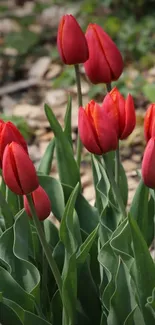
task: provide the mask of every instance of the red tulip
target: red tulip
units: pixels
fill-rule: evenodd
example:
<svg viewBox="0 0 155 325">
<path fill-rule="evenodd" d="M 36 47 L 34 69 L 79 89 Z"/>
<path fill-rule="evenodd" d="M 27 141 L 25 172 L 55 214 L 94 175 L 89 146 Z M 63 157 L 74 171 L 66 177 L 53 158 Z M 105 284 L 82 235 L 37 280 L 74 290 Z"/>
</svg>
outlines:
<svg viewBox="0 0 155 325">
<path fill-rule="evenodd" d="M 12 144 L 7 145 L 4 151 L 3 157 L 2 164 L 3 177 L 6 184 L 11 190 L 13 192 L 20 195 L 31 193 L 33 191 L 39 186 L 38 180 L 35 169 L 34 165 L 25 151 L 22 146 L 15 142 L 10 143 Z"/>
<path fill-rule="evenodd" d="M 155 103 L 151 103 L 153 104 L 150 104 L 146 112 L 145 118 L 144 121 L 144 133 L 146 141 L 148 142 L 150 138 L 155 136 Z"/>
<path fill-rule="evenodd" d="M 110 118 L 104 111 L 103 108 L 98 105 L 95 101 L 91 100 L 87 105 L 85 109 L 82 107 L 79 108 L 78 124 L 79 134 L 82 142 L 88 151 L 92 152 L 92 153 L 100 155 L 109 151 L 114 150 L 117 148 L 118 143 L 118 139 L 116 130 Z"/>
<path fill-rule="evenodd" d="M 2 165 L 2 161 L 4 150 L 7 144 L 11 143 L 12 141 L 16 142 L 22 146 L 26 152 L 27 154 L 28 152 L 27 145 L 25 140 L 21 133 L 20 132 L 12 122 L 9 122 L 11 121 L 5 123 L 5 122 L 1 120 L 0 123 L 0 168 Z"/>
<path fill-rule="evenodd" d="M 115 87 L 108 93 L 107 94 L 104 99 L 102 105 L 104 109 L 104 112 L 108 114 L 113 121 L 117 131 L 119 140 L 120 139 L 124 139 L 128 137 L 132 132 L 135 126 L 136 122 L 136 118 L 134 104 L 132 96 L 129 93 L 126 100 L 124 98 L 120 93 L 116 87 Z"/>
<path fill-rule="evenodd" d="M 61 20 L 59 24 L 57 38 L 57 44 L 59 53 L 63 62 L 68 65 L 82 63 L 86 61 L 88 59 L 89 55 L 87 42 L 84 34 L 75 18 L 71 15 L 64 15 Z"/>
<path fill-rule="evenodd" d="M 144 154 L 142 164 L 142 177 L 145 185 L 151 188 L 155 189 L 155 137 L 153 137 L 148 141 Z"/>
<path fill-rule="evenodd" d="M 36 212 L 38 217 L 41 221 L 45 219 L 49 216 L 51 209 L 51 204 L 48 196 L 44 189 L 40 186 L 36 189 L 36 190 L 31 193 L 32 197 L 32 198 Z M 27 213 L 30 217 L 32 216 L 31 213 L 28 201 L 26 196 L 24 194 L 24 207 Z"/>
<path fill-rule="evenodd" d="M 123 70 L 123 60 L 121 55 L 118 49 L 115 44 L 112 40 L 108 35 L 98 24 L 89 24 L 85 35 L 87 40 L 89 51 L 89 58 L 84 65 L 86 73 L 91 82 L 95 84 L 102 83 L 109 83 L 112 81 L 117 80 L 120 76 Z"/>
</svg>

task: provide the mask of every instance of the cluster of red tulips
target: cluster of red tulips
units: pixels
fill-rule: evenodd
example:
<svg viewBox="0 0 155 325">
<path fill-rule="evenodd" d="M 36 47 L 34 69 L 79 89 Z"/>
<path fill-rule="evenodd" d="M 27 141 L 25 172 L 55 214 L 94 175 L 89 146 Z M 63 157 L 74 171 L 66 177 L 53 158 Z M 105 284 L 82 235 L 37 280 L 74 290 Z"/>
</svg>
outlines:
<svg viewBox="0 0 155 325">
<path fill-rule="evenodd" d="M 1 120 L 0 123 L 0 162 L 2 170 L 2 176 L 6 184 L 10 190 L 18 195 L 24 196 L 24 206 L 26 211 L 29 216 L 31 216 L 31 211 L 27 199 L 26 195 L 31 193 L 34 205 L 39 219 L 43 220 L 49 216 L 51 208 L 49 199 L 46 193 L 43 188 L 39 184 L 38 179 L 35 168 L 28 154 L 28 150 L 26 142 L 24 138 L 20 132 L 12 122 L 5 122 Z"/>
<path fill-rule="evenodd" d="M 65 64 L 75 64 L 84 63 L 85 72 L 90 81 L 95 84 L 100 83 L 106 83 L 108 89 L 108 85 L 119 78 L 123 70 L 123 62 L 121 54 L 113 41 L 99 25 L 95 24 L 89 24 L 85 34 L 84 34 L 75 18 L 71 15 L 66 15 L 62 17 L 59 25 L 57 41 L 59 53 L 62 59 Z M 115 86 L 106 96 L 101 105 L 92 100 L 87 104 L 85 108 L 79 107 L 78 124 L 79 134 L 82 142 L 89 152 L 100 155 L 118 148 L 118 141 L 126 138 L 130 135 L 134 128 L 136 123 L 136 118 L 134 104 L 132 96 L 128 94 L 126 101 Z M 147 111 L 144 124 L 144 131 L 146 140 L 148 143 L 144 155 L 142 166 L 142 174 L 144 182 L 148 187 L 155 188 L 155 108 L 155 104 L 151 104 Z"/>
</svg>

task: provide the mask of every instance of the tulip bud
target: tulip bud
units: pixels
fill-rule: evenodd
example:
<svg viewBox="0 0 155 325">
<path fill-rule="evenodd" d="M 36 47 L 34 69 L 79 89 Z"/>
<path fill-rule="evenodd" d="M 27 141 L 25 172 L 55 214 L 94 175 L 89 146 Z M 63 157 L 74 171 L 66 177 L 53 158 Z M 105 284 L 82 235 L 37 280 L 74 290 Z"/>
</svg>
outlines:
<svg viewBox="0 0 155 325">
<path fill-rule="evenodd" d="M 84 34 L 75 18 L 71 15 L 64 15 L 61 20 L 59 24 L 57 38 L 57 45 L 59 53 L 61 58 L 64 63 L 69 65 L 81 63 L 85 62 L 88 59 L 89 55 L 87 42 Z"/>
<path fill-rule="evenodd" d="M 89 24 L 85 35 L 87 40 L 89 52 L 89 58 L 84 65 L 86 73 L 91 82 L 95 84 L 102 83 L 109 83 L 119 78 L 123 70 L 123 60 L 121 55 L 118 49 L 115 44 L 112 40 L 108 35 L 98 24 Z"/>
<path fill-rule="evenodd" d="M 82 142 L 86 149 L 92 153 L 100 155 L 109 151 L 116 150 L 118 143 L 118 139 L 116 130 L 110 118 L 104 111 L 96 102 L 92 100 L 87 105 L 85 109 L 82 107 L 79 108 L 78 123 L 79 134 Z"/>
<path fill-rule="evenodd" d="M 7 144 L 8 144 L 14 141 L 21 145 L 26 152 L 27 154 L 28 152 L 27 145 L 25 140 L 21 133 L 20 132 L 13 123 L 9 121 L 5 123 L 5 122 L 1 120 L 0 123 L 0 168 L 2 165 L 2 161 L 4 150 Z"/>
<path fill-rule="evenodd" d="M 104 110 L 104 112 L 108 114 L 108 116 L 112 119 L 117 131 L 119 140 L 120 139 L 124 139 L 128 137 L 132 132 L 135 126 L 136 122 L 136 118 L 134 104 L 132 96 L 129 93 L 126 100 L 124 98 L 120 93 L 116 87 L 115 87 L 106 95 L 103 101 L 102 106 Z"/>
<path fill-rule="evenodd" d="M 10 143 L 12 144 L 7 145 L 4 151 L 3 157 L 2 164 L 3 177 L 6 184 L 11 190 L 13 192 L 20 195 L 31 193 L 33 191 L 39 186 L 38 180 L 35 169 L 34 165 L 25 151 L 22 146 L 15 142 Z"/>
<path fill-rule="evenodd" d="M 48 196 L 44 189 L 40 186 L 36 189 L 36 190 L 31 193 L 33 202 L 36 211 L 37 217 L 38 215 L 39 220 L 43 221 L 44 220 L 49 216 L 51 209 L 51 204 Z M 27 213 L 30 217 L 32 216 L 31 213 L 28 201 L 26 196 L 24 194 L 24 207 Z"/>
<path fill-rule="evenodd" d="M 151 188 L 155 189 L 155 137 L 152 138 L 151 137 L 147 144 L 144 154 L 142 164 L 142 177 L 145 185 Z"/>
<path fill-rule="evenodd" d="M 144 135 L 147 142 L 148 142 L 150 138 L 155 136 L 155 103 L 151 103 L 153 104 L 150 104 L 146 112 L 144 120 Z"/>
</svg>

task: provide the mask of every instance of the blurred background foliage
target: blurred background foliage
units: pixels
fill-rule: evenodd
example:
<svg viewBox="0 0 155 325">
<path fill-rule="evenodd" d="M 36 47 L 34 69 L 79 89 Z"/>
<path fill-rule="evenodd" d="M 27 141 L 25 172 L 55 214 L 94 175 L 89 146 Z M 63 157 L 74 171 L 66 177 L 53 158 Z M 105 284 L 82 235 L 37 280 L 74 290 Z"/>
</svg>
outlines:
<svg viewBox="0 0 155 325">
<path fill-rule="evenodd" d="M 11 31 L 0 38 L 0 54 L 4 59 L 7 67 L 7 58 L 12 59 L 12 67 L 15 71 L 14 75 L 7 73 L 7 68 L 1 78 L 1 83 L 10 80 L 17 80 L 22 71 L 23 76 L 25 69 L 24 64 L 27 57 L 36 56 L 48 55 L 52 56 L 52 60 L 61 64 L 56 47 L 56 39 L 57 25 L 52 27 L 44 24 L 40 30 L 40 32 L 33 30 L 32 26 L 36 24 L 43 24 L 38 20 L 38 16 L 47 9 L 52 7 L 64 8 L 63 15 L 65 12 L 69 13 L 69 8 L 76 8 L 76 16 L 84 31 L 90 21 L 101 25 L 117 44 L 123 56 L 126 68 L 122 76 L 117 83 L 117 85 L 125 96 L 128 91 L 127 87 L 136 98 L 138 92 L 143 94 L 149 101 L 155 101 L 155 85 L 154 76 L 155 72 L 148 73 L 155 65 L 155 57 L 154 53 L 155 45 L 155 27 L 154 23 L 155 11 L 155 0 L 139 0 L 135 1 L 121 0 L 88 0 L 76 1 L 52 0 L 44 1 L 30 0 L 35 4 L 32 8 L 32 12 L 21 16 L 14 11 L 9 9 L 6 1 L 0 0 L 0 18 L 7 17 L 14 20 L 20 26 L 19 30 Z M 63 72 L 53 83 L 54 87 L 67 87 L 74 83 L 74 72 L 72 67 L 66 69 L 64 66 Z M 90 97 L 98 95 L 103 87 L 99 86 L 91 86 L 89 93 Z M 15 0 L 16 4 L 23 6 L 26 0 Z M 13 48 L 15 53 L 8 51 L 8 49 Z M 51 15 L 51 20 L 54 18 Z"/>
</svg>

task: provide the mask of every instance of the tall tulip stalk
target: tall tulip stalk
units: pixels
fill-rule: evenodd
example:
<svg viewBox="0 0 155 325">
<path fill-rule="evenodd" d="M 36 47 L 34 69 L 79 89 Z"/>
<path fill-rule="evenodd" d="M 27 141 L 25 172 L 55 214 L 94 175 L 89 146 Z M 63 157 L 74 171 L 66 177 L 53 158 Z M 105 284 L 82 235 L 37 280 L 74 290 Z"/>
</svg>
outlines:
<svg viewBox="0 0 155 325">
<path fill-rule="evenodd" d="M 64 64 L 75 66 L 78 94 L 78 138 L 76 151 L 72 143 L 71 117 L 72 109 L 70 100 L 67 107 L 63 129 L 50 107 L 45 103 L 45 113 L 54 135 L 45 152 L 37 169 L 30 158 L 26 141 L 14 124 L 0 120 L 0 164 L 2 179 L 0 193 L 0 323 L 6 325 L 10 324 L 23 325 L 37 324 L 42 325 L 128 325 L 155 325 L 155 262 L 150 253 L 152 247 L 155 235 L 155 103 L 151 103 L 147 109 L 144 121 L 144 134 L 146 143 L 138 185 L 130 207 L 128 203 L 128 189 L 127 178 L 119 152 L 119 141 L 125 139 L 133 132 L 136 122 L 134 102 L 131 93 L 125 99 L 117 87 L 112 88 L 112 82 L 120 77 L 123 70 L 123 62 L 121 54 L 112 39 L 99 25 L 91 23 L 84 34 L 73 15 L 64 15 L 61 20 L 58 29 L 57 45 L 60 56 Z M 88 78 L 93 83 L 105 83 L 108 91 L 101 104 L 92 99 L 84 107 L 82 103 L 82 95 L 79 70 L 79 64 L 83 64 Z M 82 149 L 81 143 L 91 155 L 95 202 L 94 206 L 87 201 L 82 192 L 82 180 L 80 176 L 80 165 Z M 52 163 L 55 156 L 59 180 L 52 177 Z"/>
</svg>

